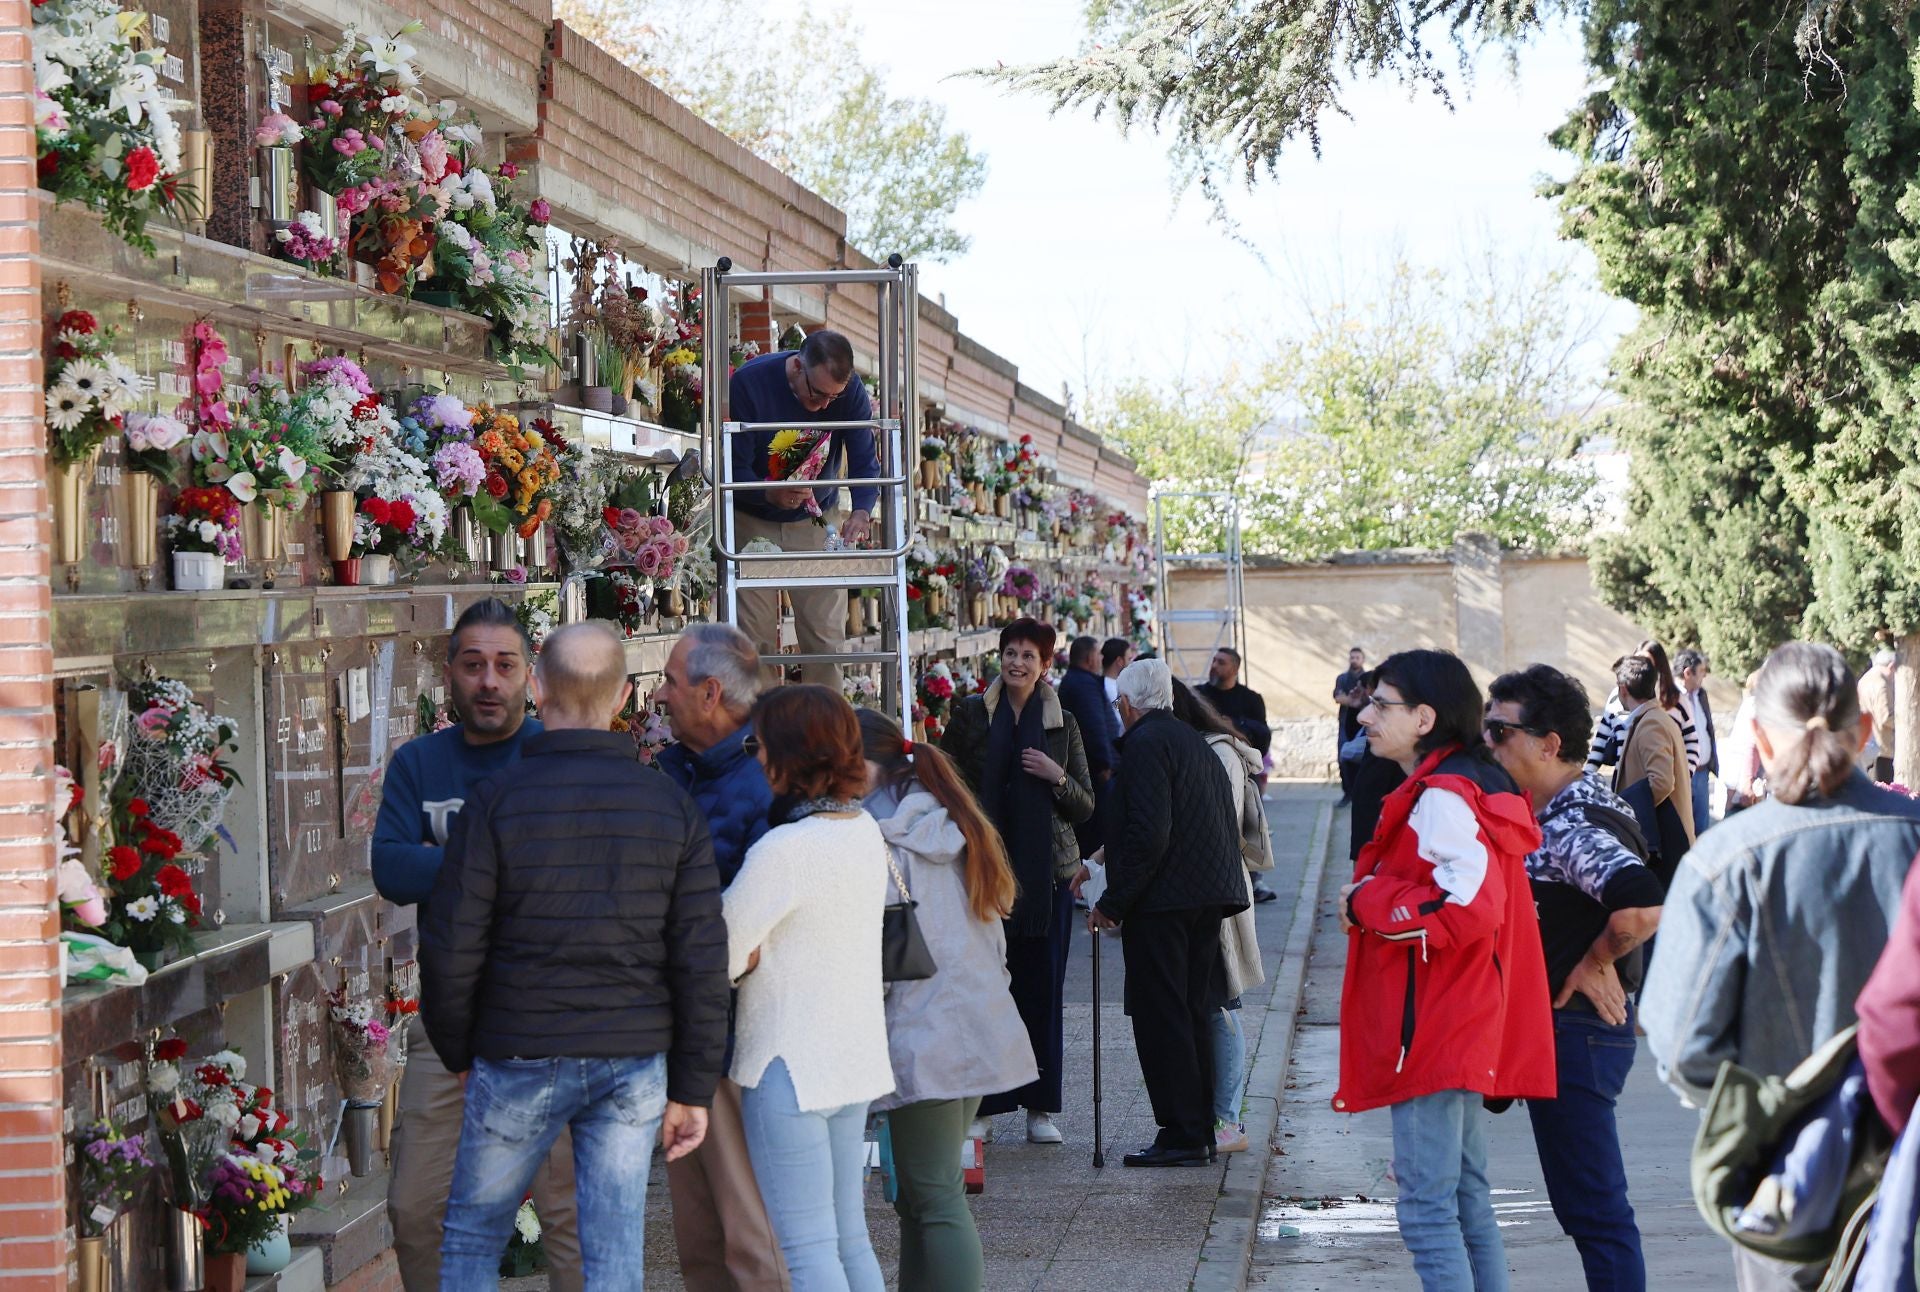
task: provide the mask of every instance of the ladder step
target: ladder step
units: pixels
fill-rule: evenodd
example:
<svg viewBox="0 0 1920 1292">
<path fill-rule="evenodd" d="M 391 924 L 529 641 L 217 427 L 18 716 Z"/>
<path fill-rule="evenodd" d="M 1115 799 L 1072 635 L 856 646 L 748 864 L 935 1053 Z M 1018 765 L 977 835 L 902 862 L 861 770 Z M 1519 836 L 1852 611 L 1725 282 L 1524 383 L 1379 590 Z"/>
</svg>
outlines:
<svg viewBox="0 0 1920 1292">
<path fill-rule="evenodd" d="M 1233 610 L 1162 610 L 1159 617 L 1165 622 L 1188 623 L 1212 623 L 1229 622 L 1237 617 Z"/>
<path fill-rule="evenodd" d="M 1169 562 L 1225 561 L 1229 559 L 1229 554 L 1224 552 L 1207 552 L 1205 553 L 1168 553 L 1161 555 L 1163 560 Z"/>
<path fill-rule="evenodd" d="M 868 663 L 897 664 L 899 659 L 898 653 L 887 651 L 863 651 L 859 652 L 820 653 L 786 653 L 761 657 L 763 663 L 784 666 L 796 664 L 864 664 Z"/>
<path fill-rule="evenodd" d="M 755 578 L 737 578 L 733 582 L 737 590 L 773 590 L 797 588 L 835 588 L 854 589 L 874 587 L 889 588 L 896 586 L 897 576 L 881 574 L 846 574 Z"/>
</svg>

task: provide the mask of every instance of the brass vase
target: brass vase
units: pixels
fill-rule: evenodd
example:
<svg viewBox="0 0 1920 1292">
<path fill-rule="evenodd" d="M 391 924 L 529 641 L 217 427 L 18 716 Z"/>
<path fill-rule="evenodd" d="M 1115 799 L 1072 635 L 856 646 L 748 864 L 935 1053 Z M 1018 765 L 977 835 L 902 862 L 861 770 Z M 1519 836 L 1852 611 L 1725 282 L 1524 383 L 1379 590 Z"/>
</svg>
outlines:
<svg viewBox="0 0 1920 1292">
<path fill-rule="evenodd" d="M 88 553 L 89 489 L 102 448 L 98 445 L 68 467 L 49 462 L 48 485 L 53 502 L 57 564 L 74 565 L 84 560 Z"/>
<path fill-rule="evenodd" d="M 81 1237 L 78 1241 L 78 1292 L 107 1292 L 107 1245 L 105 1236 Z"/>
<path fill-rule="evenodd" d="M 129 562 L 134 567 L 142 569 L 152 565 L 156 559 L 160 481 L 157 477 L 142 471 L 128 470 L 124 475 L 127 493 L 126 506 L 126 539 Z"/>
<path fill-rule="evenodd" d="M 397 1079 L 388 1085 L 381 1106 L 377 1125 L 376 1144 L 379 1151 L 386 1152 L 390 1150 L 392 1132 L 397 1119 L 399 1100 L 399 1080 Z"/>
<path fill-rule="evenodd" d="M 338 563 L 349 558 L 353 545 L 356 498 L 351 491 L 328 491 L 321 494 L 323 532 L 328 560 Z"/>
<path fill-rule="evenodd" d="M 281 509 L 271 504 L 257 500 L 243 505 L 242 510 L 243 541 L 248 555 L 251 559 L 264 565 L 271 565 L 284 557 L 284 533 L 285 517 Z"/>
</svg>

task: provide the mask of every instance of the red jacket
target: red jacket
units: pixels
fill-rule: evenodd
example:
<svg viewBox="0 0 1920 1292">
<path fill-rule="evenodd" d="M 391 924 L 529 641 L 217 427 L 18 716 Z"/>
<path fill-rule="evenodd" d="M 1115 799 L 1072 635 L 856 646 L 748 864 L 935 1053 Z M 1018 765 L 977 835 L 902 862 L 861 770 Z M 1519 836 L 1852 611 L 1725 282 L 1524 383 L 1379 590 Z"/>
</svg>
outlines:
<svg viewBox="0 0 1920 1292">
<path fill-rule="evenodd" d="M 1879 960 L 1856 1003 L 1858 1052 L 1865 1068 L 1870 1090 L 1885 1122 L 1896 1134 L 1905 1130 L 1920 1094 L 1920 864 L 1914 865 L 1905 881 L 1900 909 Z"/>
<path fill-rule="evenodd" d="M 1451 747 L 1427 756 L 1412 776 L 1386 799 L 1374 837 L 1358 857 L 1349 907 L 1353 921 L 1342 997 L 1340 1083 L 1332 1107 L 1355 1113 L 1445 1090 L 1468 1090 L 1496 1098 L 1554 1098 L 1558 1088 L 1547 972 L 1524 859 L 1542 843 L 1529 803 L 1490 761 Z"/>
</svg>

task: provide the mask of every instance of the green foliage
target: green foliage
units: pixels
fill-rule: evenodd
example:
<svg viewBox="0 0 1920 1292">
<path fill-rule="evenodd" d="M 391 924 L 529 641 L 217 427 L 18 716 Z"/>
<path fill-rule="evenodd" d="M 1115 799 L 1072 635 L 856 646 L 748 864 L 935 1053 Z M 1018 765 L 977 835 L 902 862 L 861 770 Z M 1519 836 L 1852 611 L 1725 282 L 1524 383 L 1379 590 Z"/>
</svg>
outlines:
<svg viewBox="0 0 1920 1292">
<path fill-rule="evenodd" d="M 1035 64 L 979 69 L 970 74 L 1050 101 L 1053 109 L 1084 108 L 1115 119 L 1124 131 L 1143 124 L 1168 137 L 1181 174 L 1217 198 L 1219 172 L 1236 168 L 1250 184 L 1263 170 L 1271 174 L 1284 147 L 1302 136 L 1318 151 L 1322 119 L 1346 115 L 1342 92 L 1356 78 L 1385 76 L 1448 101 L 1445 76 L 1425 38 L 1439 24 L 1462 52 L 1489 41 L 1513 39 L 1531 30 L 1539 20 L 1536 0 L 1432 0 L 1407 7 L 1392 0 L 1087 0 L 1090 41 L 1078 54 Z"/>
<path fill-rule="evenodd" d="M 1560 196 L 1568 232 L 1595 251 L 1603 285 L 1643 308 L 1643 325 L 1623 343 L 1616 366 L 1620 391 L 1638 411 L 1625 430 L 1636 463 L 1626 531 L 1600 552 L 1596 577 L 1610 602 L 1668 636 L 1698 636 L 1730 672 L 1750 666 L 1780 639 L 1823 632 L 1852 647 L 1878 626 L 1920 627 L 1920 591 L 1915 584 L 1913 379 L 1920 343 L 1908 314 L 1917 291 L 1913 159 L 1920 133 L 1913 107 L 1915 17 L 1882 3 L 1819 13 L 1796 33 L 1772 6 L 1704 0 L 1655 7 L 1640 0 L 1607 0 L 1588 14 L 1589 54 L 1602 85 L 1554 137 L 1581 165 Z"/>
<path fill-rule="evenodd" d="M 632 67 L 661 89 L 768 162 L 841 208 L 848 215 L 848 241 L 877 260 L 896 251 L 909 259 L 944 261 L 965 253 L 970 241 L 953 224 L 956 207 L 984 187 L 986 164 L 961 132 L 948 130 L 945 110 L 931 101 L 889 95 L 883 71 L 860 60 L 860 30 L 843 11 L 820 16 L 798 12 L 777 23 L 750 0 L 707 0 L 693 5 L 662 0 L 556 0 L 555 15 Z"/>
<path fill-rule="evenodd" d="M 1373 300 L 1318 308 L 1298 335 L 1250 373 L 1232 372 L 1208 389 L 1127 387 L 1094 402 L 1089 423 L 1134 457 L 1159 492 L 1240 488 L 1244 549 L 1304 561 L 1347 550 L 1449 546 L 1461 532 L 1486 532 L 1511 549 L 1550 549 L 1584 542 L 1593 527 L 1593 474 L 1573 456 L 1594 426 L 1575 354 L 1588 332 L 1563 271 L 1532 277 L 1489 269 L 1477 279 L 1454 283 L 1401 264 Z M 1175 550 L 1221 550 L 1220 508 L 1188 501 L 1170 508 L 1170 543 Z"/>
</svg>

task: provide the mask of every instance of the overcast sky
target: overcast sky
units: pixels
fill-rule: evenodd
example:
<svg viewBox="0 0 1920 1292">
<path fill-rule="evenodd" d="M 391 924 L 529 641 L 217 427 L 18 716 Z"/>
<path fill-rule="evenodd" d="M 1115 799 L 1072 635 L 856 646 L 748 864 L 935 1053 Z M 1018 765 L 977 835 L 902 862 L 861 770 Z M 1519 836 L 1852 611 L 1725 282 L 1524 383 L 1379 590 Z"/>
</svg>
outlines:
<svg viewBox="0 0 1920 1292">
<path fill-rule="evenodd" d="M 1544 138 L 1581 94 L 1585 79 L 1576 32 L 1563 23 L 1522 51 L 1517 79 L 1496 55 L 1484 59 L 1472 86 L 1456 81 L 1455 111 L 1387 84 L 1362 86 L 1350 98 L 1355 120 L 1329 123 L 1321 159 L 1301 146 L 1274 179 L 1233 201 L 1234 212 L 1259 257 L 1213 228 L 1197 195 L 1173 207 L 1163 144 L 1148 132 L 1124 139 L 1113 126 L 1078 113 L 1049 118 L 1044 103 L 948 76 L 962 68 L 1072 53 L 1083 33 L 1078 0 L 842 0 L 865 30 L 865 55 L 888 68 L 893 92 L 935 98 L 990 161 L 986 188 L 959 211 L 958 224 L 974 240 L 969 254 L 952 264 L 923 267 L 922 292 L 945 296 L 965 332 L 1019 365 L 1024 382 L 1049 394 L 1132 374 L 1155 378 L 1212 375 L 1242 346 L 1284 326 L 1302 291 L 1359 295 L 1397 252 L 1423 265 L 1446 268 L 1483 255 L 1488 244 L 1540 264 L 1568 256 L 1591 284 L 1591 261 L 1583 250 L 1557 241 L 1555 206 L 1534 194 L 1540 178 L 1570 169 Z M 1632 321 L 1626 306 L 1609 311 L 1610 336 Z M 1598 370 L 1607 347 L 1595 346 L 1591 360 Z"/>
</svg>

